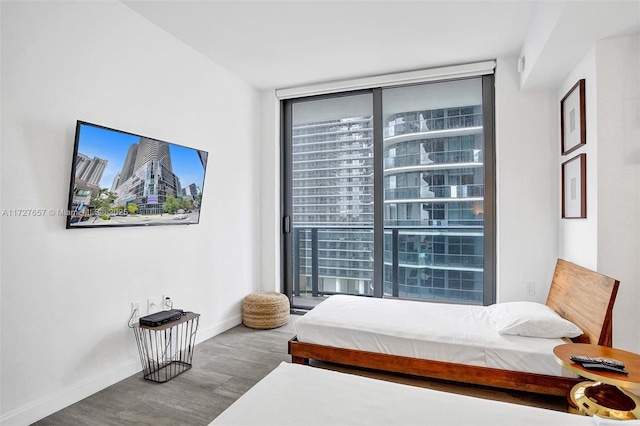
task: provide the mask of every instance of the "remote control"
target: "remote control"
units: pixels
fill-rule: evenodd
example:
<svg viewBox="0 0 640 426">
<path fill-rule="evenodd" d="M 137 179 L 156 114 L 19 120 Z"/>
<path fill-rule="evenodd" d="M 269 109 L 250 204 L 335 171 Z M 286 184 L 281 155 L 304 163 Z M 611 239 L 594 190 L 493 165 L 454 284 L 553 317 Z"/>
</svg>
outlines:
<svg viewBox="0 0 640 426">
<path fill-rule="evenodd" d="M 570 355 L 569 357 L 571 361 L 582 364 L 586 363 L 593 364 L 600 364 L 614 367 L 624 369 L 625 366 L 624 363 L 614 359 L 604 358 L 598 358 L 579 355 Z"/>
<path fill-rule="evenodd" d="M 599 370 L 609 372 L 613 372 L 617 373 L 628 374 L 628 372 L 622 368 L 615 367 L 610 365 L 599 363 L 585 363 L 581 366 L 587 369 Z"/>
</svg>

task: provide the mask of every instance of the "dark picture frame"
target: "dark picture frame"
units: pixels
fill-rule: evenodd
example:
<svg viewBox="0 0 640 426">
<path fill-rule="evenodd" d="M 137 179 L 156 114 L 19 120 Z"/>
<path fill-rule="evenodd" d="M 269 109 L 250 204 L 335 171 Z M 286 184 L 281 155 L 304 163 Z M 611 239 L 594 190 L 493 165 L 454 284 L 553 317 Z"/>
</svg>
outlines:
<svg viewBox="0 0 640 426">
<path fill-rule="evenodd" d="M 577 218 L 587 218 L 587 206 L 586 202 L 587 196 L 586 175 L 586 154 L 580 154 L 562 163 L 562 218 L 568 219 Z"/>
<path fill-rule="evenodd" d="M 562 155 L 568 154 L 586 144 L 586 126 L 585 79 L 580 79 L 561 100 L 561 151 Z"/>
</svg>

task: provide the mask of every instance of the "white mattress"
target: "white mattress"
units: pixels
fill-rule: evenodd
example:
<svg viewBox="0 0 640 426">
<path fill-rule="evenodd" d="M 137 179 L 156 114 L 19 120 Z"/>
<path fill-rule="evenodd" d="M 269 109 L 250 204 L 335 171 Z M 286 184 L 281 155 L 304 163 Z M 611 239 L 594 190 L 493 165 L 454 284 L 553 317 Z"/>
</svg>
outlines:
<svg viewBox="0 0 640 426">
<path fill-rule="evenodd" d="M 489 367 L 556 376 L 578 377 L 558 364 L 553 354 L 553 347 L 565 343 L 562 339 L 536 338 L 498 334 L 485 306 L 429 303 L 390 299 L 383 299 L 341 295 L 335 295 L 328 298 L 298 320 L 295 324 L 298 341 L 387 354 Z"/>
<path fill-rule="evenodd" d="M 594 425 L 594 418 L 538 408 L 482 399 L 383 381 L 296 364 L 282 363 L 216 418 L 210 425 L 525 425 Z"/>
</svg>

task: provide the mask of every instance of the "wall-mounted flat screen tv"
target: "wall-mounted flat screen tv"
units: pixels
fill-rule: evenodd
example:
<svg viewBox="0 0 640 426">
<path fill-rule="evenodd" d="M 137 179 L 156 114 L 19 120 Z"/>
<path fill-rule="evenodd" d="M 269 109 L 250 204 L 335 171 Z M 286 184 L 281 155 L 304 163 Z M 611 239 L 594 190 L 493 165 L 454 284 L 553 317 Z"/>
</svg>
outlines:
<svg viewBox="0 0 640 426">
<path fill-rule="evenodd" d="M 76 127 L 67 216 L 67 228 L 177 225 L 198 224 L 202 206 L 202 198 L 208 152 L 94 124 L 78 121 Z"/>
</svg>

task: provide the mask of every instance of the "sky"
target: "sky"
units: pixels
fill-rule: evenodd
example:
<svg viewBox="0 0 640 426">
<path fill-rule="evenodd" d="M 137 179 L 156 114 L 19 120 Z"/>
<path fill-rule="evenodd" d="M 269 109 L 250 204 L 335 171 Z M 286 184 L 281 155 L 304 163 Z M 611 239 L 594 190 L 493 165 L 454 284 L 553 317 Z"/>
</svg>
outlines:
<svg viewBox="0 0 640 426">
<path fill-rule="evenodd" d="M 108 160 L 107 166 L 102 176 L 100 183 L 101 188 L 111 189 L 114 177 L 121 171 L 130 145 L 139 142 L 141 136 L 84 123 L 81 126 L 78 145 L 78 152 L 91 158 L 97 157 Z M 204 178 L 204 170 L 196 149 L 169 143 L 173 173 L 179 177 L 182 188 L 195 182 L 201 192 L 203 188 Z"/>
</svg>

